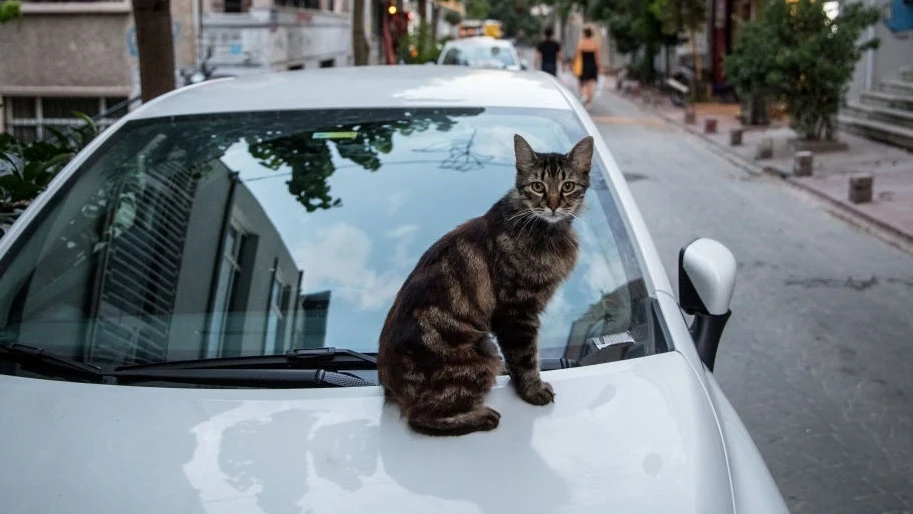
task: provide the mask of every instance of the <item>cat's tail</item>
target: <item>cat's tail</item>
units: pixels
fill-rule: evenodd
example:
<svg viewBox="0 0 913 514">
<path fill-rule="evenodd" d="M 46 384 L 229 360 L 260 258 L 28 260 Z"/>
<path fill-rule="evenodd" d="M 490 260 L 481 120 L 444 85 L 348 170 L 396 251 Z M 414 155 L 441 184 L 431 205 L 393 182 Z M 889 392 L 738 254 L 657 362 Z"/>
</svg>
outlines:
<svg viewBox="0 0 913 514">
<path fill-rule="evenodd" d="M 422 434 L 432 436 L 458 436 L 480 431 L 489 431 L 498 427 L 501 414 L 490 407 L 480 406 L 473 410 L 443 417 L 436 417 L 424 415 L 414 415 L 409 417 L 408 422 L 410 427 L 415 431 Z"/>
</svg>

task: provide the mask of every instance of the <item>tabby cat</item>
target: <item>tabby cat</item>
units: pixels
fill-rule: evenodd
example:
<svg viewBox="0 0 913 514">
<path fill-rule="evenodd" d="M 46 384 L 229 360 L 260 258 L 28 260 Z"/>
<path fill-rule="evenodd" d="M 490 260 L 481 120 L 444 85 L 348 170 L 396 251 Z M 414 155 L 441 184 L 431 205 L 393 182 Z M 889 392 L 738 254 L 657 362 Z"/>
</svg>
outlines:
<svg viewBox="0 0 913 514">
<path fill-rule="evenodd" d="M 438 240 L 424 253 L 398 293 L 381 332 L 377 360 L 379 377 L 387 400 L 398 405 L 413 431 L 429 435 L 460 435 L 497 428 L 501 414 L 483 404 L 503 366 L 489 334 L 495 334 L 511 381 L 520 398 L 533 405 L 545 405 L 554 401 L 555 394 L 551 386 L 540 379 L 537 340 L 539 316 L 560 283 L 566 279 L 576 264 L 578 244 L 572 221 L 583 207 L 593 152 L 593 137 L 584 137 L 568 154 L 535 152 L 523 137 L 515 134 L 516 185 L 481 216 L 465 222 Z"/>
</svg>

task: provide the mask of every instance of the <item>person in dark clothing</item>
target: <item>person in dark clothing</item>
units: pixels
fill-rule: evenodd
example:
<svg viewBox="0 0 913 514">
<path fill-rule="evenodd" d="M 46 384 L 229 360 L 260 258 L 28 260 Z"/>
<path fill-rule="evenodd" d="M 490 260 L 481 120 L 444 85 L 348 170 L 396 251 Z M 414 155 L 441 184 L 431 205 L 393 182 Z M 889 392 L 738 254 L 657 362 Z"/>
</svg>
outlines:
<svg viewBox="0 0 913 514">
<path fill-rule="evenodd" d="M 552 28 L 545 28 L 544 33 L 545 39 L 537 45 L 537 67 L 541 66 L 541 70 L 551 74 L 557 77 L 557 70 L 558 56 L 560 49 L 560 45 L 552 39 L 554 33 Z"/>
</svg>

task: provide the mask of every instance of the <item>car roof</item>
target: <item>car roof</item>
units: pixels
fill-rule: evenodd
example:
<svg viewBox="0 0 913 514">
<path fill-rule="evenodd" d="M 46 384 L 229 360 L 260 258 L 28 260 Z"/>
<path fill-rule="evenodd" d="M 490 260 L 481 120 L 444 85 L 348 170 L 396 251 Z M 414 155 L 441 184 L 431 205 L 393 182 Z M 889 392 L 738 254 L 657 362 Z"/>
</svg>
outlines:
<svg viewBox="0 0 913 514">
<path fill-rule="evenodd" d="M 298 71 L 271 72 L 209 81 L 179 89 L 156 99 L 131 114 L 132 120 L 184 115 L 273 110 L 402 107 L 531 107 L 572 110 L 567 93 L 552 76 L 543 72 L 475 69 L 455 66 L 421 65 L 401 65 L 328 68 Z"/>
</svg>

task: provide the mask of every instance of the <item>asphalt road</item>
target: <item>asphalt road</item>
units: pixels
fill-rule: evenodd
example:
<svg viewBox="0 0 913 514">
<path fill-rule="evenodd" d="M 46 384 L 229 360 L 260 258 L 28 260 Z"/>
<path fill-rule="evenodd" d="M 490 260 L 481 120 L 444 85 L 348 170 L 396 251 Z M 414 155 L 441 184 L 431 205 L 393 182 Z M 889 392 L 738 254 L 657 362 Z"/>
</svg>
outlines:
<svg viewBox="0 0 913 514">
<path fill-rule="evenodd" d="M 828 213 L 827 206 L 771 178 L 751 175 L 709 150 L 700 140 L 656 119 L 633 104 L 610 93 L 598 98 L 590 110 L 628 181 L 674 284 L 678 249 L 696 236 L 713 237 L 728 246 L 739 260 L 739 274 L 729 322 L 716 364 L 716 376 L 750 431 L 794 514 L 913 513 L 913 258 Z"/>
</svg>

